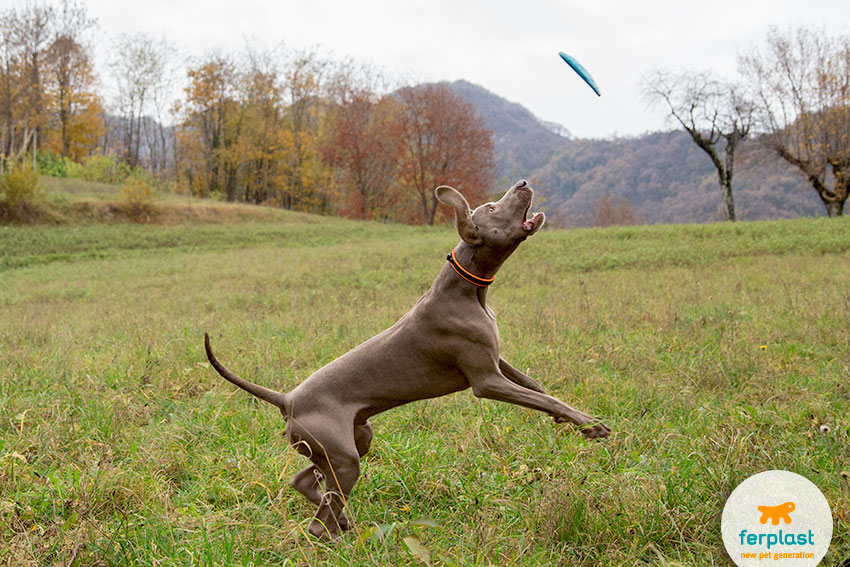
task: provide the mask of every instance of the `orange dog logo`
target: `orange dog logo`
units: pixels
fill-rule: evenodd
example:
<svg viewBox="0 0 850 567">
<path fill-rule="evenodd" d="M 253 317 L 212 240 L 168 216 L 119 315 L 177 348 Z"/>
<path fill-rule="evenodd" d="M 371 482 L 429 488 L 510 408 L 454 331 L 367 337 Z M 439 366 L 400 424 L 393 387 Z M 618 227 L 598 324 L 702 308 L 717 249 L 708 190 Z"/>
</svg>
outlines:
<svg viewBox="0 0 850 567">
<path fill-rule="evenodd" d="M 761 524 L 766 524 L 769 518 L 774 526 L 778 525 L 781 518 L 787 525 L 792 522 L 790 515 L 795 509 L 795 504 L 792 502 L 788 502 L 775 506 L 758 506 L 757 508 L 762 514 L 759 520 Z"/>
</svg>

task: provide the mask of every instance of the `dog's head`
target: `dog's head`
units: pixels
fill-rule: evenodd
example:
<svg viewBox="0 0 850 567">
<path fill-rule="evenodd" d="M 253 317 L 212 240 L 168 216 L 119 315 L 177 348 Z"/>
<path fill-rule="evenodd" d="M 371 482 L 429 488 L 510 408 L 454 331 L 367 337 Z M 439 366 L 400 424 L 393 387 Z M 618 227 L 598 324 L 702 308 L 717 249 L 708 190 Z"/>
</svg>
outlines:
<svg viewBox="0 0 850 567">
<path fill-rule="evenodd" d="M 525 180 L 520 180 L 498 201 L 482 204 L 472 211 L 463 195 L 454 188 L 447 186 L 441 186 L 436 189 L 437 200 L 454 208 L 458 233 L 462 240 L 472 247 L 487 247 L 495 253 L 510 253 L 525 239 L 539 230 L 544 225 L 545 217 L 543 213 L 535 213 L 529 217 L 529 212 L 533 198 L 534 192 Z"/>
</svg>

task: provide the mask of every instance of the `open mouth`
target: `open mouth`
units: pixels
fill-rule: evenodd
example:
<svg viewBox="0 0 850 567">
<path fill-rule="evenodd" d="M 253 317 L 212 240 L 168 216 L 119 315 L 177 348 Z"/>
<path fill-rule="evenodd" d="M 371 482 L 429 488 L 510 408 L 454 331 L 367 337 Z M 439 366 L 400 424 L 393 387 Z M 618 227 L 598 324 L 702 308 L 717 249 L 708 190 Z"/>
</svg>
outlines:
<svg viewBox="0 0 850 567">
<path fill-rule="evenodd" d="M 530 198 L 528 204 L 523 215 L 524 221 L 522 227 L 524 231 L 529 233 L 533 232 L 539 228 L 542 222 L 543 214 L 538 212 L 539 213 L 533 213 L 531 218 L 529 218 L 529 213 L 531 205 L 531 200 Z"/>
<path fill-rule="evenodd" d="M 527 232 L 532 232 L 536 230 L 540 225 L 544 214 L 538 212 L 533 215 L 533 217 L 527 220 L 523 224 L 523 229 Z"/>
<path fill-rule="evenodd" d="M 524 182 L 512 188 L 510 192 L 518 201 L 520 206 L 524 203 L 525 207 L 522 216 L 522 230 L 528 235 L 532 234 L 538 230 L 542 226 L 544 219 L 543 213 L 532 213 L 530 218 L 529 213 L 533 200 L 534 191 Z"/>
</svg>

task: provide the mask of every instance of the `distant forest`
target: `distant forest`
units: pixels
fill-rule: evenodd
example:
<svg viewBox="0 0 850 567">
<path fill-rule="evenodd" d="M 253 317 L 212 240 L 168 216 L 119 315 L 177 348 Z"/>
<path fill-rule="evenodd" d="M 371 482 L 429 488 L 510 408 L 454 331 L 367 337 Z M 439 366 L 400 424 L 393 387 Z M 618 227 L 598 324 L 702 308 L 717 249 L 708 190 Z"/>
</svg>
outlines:
<svg viewBox="0 0 850 567">
<path fill-rule="evenodd" d="M 167 40 L 143 34 L 120 35 L 112 40 L 108 62 L 98 67 L 93 62 L 93 41 L 102 34 L 84 3 L 67 0 L 54 4 L 32 3 L 0 12 L 0 169 L 38 169 L 42 175 L 67 176 L 119 183 L 130 177 L 161 190 L 325 214 L 431 224 L 440 214 L 432 189 L 441 183 L 457 186 L 473 201 L 481 201 L 492 188 L 494 165 L 492 134 L 472 107 L 444 85 L 390 86 L 380 71 L 351 61 L 330 59 L 318 49 L 292 50 L 247 47 L 238 54 L 212 53 L 185 63 L 178 49 Z M 98 77 L 96 67 L 108 70 Z"/>
<path fill-rule="evenodd" d="M 186 61 L 171 41 L 139 33 L 110 38 L 109 60 L 95 66 L 93 42 L 104 34 L 81 1 L 62 0 L 57 3 L 30 3 L 0 11 L 0 173 L 27 168 L 48 175 L 121 183 L 130 178 L 155 190 L 253 203 L 315 213 L 428 225 L 450 215 L 438 208 L 432 189 L 441 184 L 454 185 L 475 204 L 496 196 L 519 178 L 527 178 L 539 189 L 552 226 L 598 225 L 600 205 L 624 207 L 623 222 L 672 223 L 722 221 L 716 170 L 684 130 L 611 140 L 574 140 L 563 126 L 542 122 L 524 108 L 465 81 L 411 85 L 391 84 L 382 72 L 353 61 L 328 58 L 319 48 L 300 50 L 248 47 L 239 53 L 211 53 Z M 739 149 L 734 186 L 739 219 L 751 220 L 823 215 L 823 206 L 804 175 L 751 137 Z"/>
</svg>

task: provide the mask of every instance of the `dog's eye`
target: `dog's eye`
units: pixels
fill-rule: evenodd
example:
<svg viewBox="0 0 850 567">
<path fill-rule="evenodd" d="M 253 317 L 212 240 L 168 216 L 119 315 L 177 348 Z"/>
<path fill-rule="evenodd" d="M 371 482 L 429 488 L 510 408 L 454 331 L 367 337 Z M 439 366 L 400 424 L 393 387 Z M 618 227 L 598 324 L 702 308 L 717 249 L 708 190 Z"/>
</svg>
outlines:
<svg viewBox="0 0 850 567">
<path fill-rule="evenodd" d="M 496 209 L 492 206 L 488 206 L 488 211 L 489 213 L 493 213 L 495 210 Z"/>
</svg>

